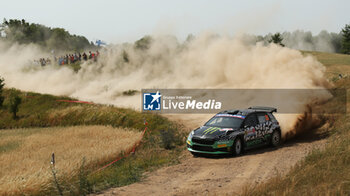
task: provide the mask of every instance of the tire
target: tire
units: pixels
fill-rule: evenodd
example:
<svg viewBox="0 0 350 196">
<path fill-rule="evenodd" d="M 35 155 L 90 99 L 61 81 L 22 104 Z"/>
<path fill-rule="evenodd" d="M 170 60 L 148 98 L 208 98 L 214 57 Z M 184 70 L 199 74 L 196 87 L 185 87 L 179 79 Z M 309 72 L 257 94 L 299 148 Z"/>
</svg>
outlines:
<svg viewBox="0 0 350 196">
<path fill-rule="evenodd" d="M 239 137 L 237 137 L 234 142 L 232 146 L 232 153 L 234 156 L 238 156 L 242 154 L 243 150 L 243 146 L 242 139 Z"/>
<path fill-rule="evenodd" d="M 199 155 L 199 153 L 193 152 L 190 153 L 194 156 L 192 157 L 198 157 Z"/>
<path fill-rule="evenodd" d="M 275 147 L 279 147 L 281 143 L 281 134 L 279 130 L 274 130 L 271 137 L 271 141 L 270 142 L 271 146 Z"/>
</svg>

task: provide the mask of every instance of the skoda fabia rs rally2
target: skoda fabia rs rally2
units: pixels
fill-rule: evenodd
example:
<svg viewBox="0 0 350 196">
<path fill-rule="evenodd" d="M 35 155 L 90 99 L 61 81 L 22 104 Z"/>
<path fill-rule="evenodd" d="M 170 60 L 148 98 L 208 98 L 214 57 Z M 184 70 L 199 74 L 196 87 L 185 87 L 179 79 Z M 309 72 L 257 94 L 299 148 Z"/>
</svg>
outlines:
<svg viewBox="0 0 350 196">
<path fill-rule="evenodd" d="M 202 126 L 192 131 L 189 135 L 187 141 L 187 148 L 192 154 L 196 155 L 201 153 L 208 154 L 227 154 L 240 155 L 245 150 L 269 144 L 275 147 L 279 146 L 281 142 L 281 130 L 278 122 L 272 113 L 277 112 L 277 108 L 255 106 L 242 110 L 231 110 L 218 113 Z"/>
</svg>

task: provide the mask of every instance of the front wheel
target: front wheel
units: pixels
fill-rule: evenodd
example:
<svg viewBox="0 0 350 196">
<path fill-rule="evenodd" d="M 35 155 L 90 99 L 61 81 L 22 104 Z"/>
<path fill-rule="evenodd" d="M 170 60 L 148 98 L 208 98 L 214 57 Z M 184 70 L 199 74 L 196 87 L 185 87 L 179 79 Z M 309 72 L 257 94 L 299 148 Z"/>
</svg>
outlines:
<svg viewBox="0 0 350 196">
<path fill-rule="evenodd" d="M 274 130 L 272 134 L 271 141 L 272 142 L 270 142 L 273 147 L 277 147 L 280 146 L 281 142 L 281 135 L 279 131 L 278 130 Z"/>
<path fill-rule="evenodd" d="M 201 154 L 195 152 L 191 152 L 191 154 L 194 156 L 192 157 L 197 157 Z"/>
<path fill-rule="evenodd" d="M 238 156 L 241 154 L 242 154 L 243 150 L 243 146 L 241 138 L 237 137 L 234 142 L 232 147 L 232 151 L 233 155 Z"/>
</svg>

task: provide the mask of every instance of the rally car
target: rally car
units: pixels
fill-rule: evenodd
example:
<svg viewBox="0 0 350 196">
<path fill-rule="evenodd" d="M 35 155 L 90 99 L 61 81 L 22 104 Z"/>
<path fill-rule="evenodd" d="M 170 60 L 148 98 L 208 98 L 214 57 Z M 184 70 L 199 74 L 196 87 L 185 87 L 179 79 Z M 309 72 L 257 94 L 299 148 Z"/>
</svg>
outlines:
<svg viewBox="0 0 350 196">
<path fill-rule="evenodd" d="M 197 155 L 201 153 L 210 154 L 227 154 L 240 155 L 244 150 L 270 144 L 275 147 L 279 146 L 281 142 L 281 130 L 278 122 L 272 113 L 277 112 L 277 108 L 268 107 L 254 106 L 247 109 L 239 110 L 231 110 L 220 112 L 213 117 L 202 126 L 192 131 L 189 135 L 187 141 L 187 148 L 193 155 Z"/>
</svg>

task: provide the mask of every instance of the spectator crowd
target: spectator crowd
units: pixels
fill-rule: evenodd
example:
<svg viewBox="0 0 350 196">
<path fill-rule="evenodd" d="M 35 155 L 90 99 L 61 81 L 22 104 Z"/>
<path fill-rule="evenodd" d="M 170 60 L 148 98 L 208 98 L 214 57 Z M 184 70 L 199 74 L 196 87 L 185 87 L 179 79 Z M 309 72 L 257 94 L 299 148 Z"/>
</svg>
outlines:
<svg viewBox="0 0 350 196">
<path fill-rule="evenodd" d="M 63 56 L 56 57 L 56 55 L 54 58 L 54 62 L 59 65 L 63 65 L 76 63 L 77 62 L 90 60 L 97 61 L 97 60 L 99 56 L 99 51 L 96 51 L 96 53 L 89 51 L 88 55 L 84 52 L 82 55 L 81 53 L 67 54 Z M 44 66 L 52 64 L 52 62 L 50 58 L 41 58 L 38 60 L 34 60 L 34 63 L 39 65 Z"/>
</svg>

